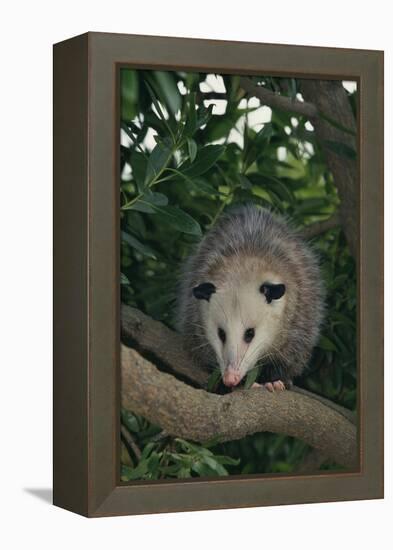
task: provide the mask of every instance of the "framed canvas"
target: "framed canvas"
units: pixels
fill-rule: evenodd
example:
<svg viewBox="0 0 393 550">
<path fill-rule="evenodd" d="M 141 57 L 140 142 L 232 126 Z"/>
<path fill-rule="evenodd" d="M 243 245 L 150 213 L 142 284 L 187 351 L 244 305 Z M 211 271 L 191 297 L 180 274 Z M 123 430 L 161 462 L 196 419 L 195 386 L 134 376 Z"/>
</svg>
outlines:
<svg viewBox="0 0 393 550">
<path fill-rule="evenodd" d="M 373 51 L 99 33 L 88 33 L 54 45 L 54 504 L 88 517 L 383 498 L 383 52 Z"/>
</svg>

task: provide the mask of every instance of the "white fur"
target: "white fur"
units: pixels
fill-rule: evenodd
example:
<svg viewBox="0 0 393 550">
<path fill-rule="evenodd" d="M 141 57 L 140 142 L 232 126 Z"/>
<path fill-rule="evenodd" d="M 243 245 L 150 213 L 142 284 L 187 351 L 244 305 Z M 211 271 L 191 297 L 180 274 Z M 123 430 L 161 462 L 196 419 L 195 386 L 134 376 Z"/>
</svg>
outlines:
<svg viewBox="0 0 393 550">
<path fill-rule="evenodd" d="M 216 293 L 211 296 L 210 301 L 202 301 L 200 305 L 202 318 L 206 337 L 215 352 L 222 374 L 229 366 L 239 372 L 241 378 L 256 365 L 257 361 L 261 359 L 274 351 L 279 336 L 282 323 L 282 316 L 285 310 L 286 298 L 285 294 L 279 299 L 268 303 L 265 297 L 259 290 L 261 282 L 282 283 L 277 276 L 271 273 L 266 273 L 238 286 L 229 286 L 222 288 L 218 288 Z M 255 329 L 255 336 L 249 344 L 244 341 L 244 332 L 250 328 Z M 223 344 L 218 335 L 219 326 L 226 332 L 226 340 Z"/>
</svg>

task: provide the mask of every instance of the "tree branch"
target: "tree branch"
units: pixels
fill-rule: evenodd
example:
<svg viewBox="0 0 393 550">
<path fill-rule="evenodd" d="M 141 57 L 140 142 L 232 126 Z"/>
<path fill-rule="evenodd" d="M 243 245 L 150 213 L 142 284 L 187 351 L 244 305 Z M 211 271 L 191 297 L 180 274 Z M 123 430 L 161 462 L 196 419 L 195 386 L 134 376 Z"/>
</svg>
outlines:
<svg viewBox="0 0 393 550">
<path fill-rule="evenodd" d="M 125 342 L 131 345 L 145 357 L 151 360 L 156 364 L 162 366 L 164 370 L 197 387 L 206 388 L 210 372 L 194 363 L 192 357 L 184 347 L 181 335 L 170 329 L 162 323 L 154 320 L 139 310 L 123 304 L 121 308 L 122 328 L 122 337 Z M 330 407 L 344 416 L 352 422 L 356 421 L 353 412 L 322 397 L 297 387 L 293 386 L 292 390 L 319 401 L 325 405 Z"/>
<path fill-rule="evenodd" d="M 121 331 L 123 340 L 130 344 L 144 355 L 151 359 L 156 363 L 159 362 L 168 371 L 174 373 L 182 379 L 194 385 L 201 387 L 206 387 L 209 372 L 193 365 L 192 359 L 186 350 L 181 335 L 173 331 L 161 323 L 144 314 L 139 310 L 122 304 L 121 309 Z"/>
<path fill-rule="evenodd" d="M 304 102 L 299 101 L 273 92 L 261 86 L 257 86 L 249 78 L 240 77 L 240 85 L 248 94 L 259 98 L 261 102 L 272 107 L 306 116 L 311 119 L 314 126 L 317 139 L 325 155 L 327 164 L 333 175 L 340 199 L 339 218 L 352 254 L 356 258 L 357 254 L 358 232 L 358 180 L 357 165 L 353 158 L 345 155 L 345 151 L 356 151 L 356 122 L 345 90 L 339 80 L 304 79 L 300 81 Z M 310 229 L 310 238 L 326 230 L 324 225 Z M 326 222 L 326 228 L 331 229 L 330 225 Z M 340 150 L 341 144 L 345 149 Z"/>
<path fill-rule="evenodd" d="M 122 305 L 122 336 L 136 347 L 140 352 L 122 346 L 122 396 L 123 406 L 157 424 L 170 434 L 198 441 L 204 441 L 217 438 L 221 441 L 241 438 L 249 434 L 262 431 L 281 433 L 298 437 L 319 450 L 328 457 L 346 466 L 353 466 L 356 461 L 356 431 L 354 415 L 350 411 L 323 398 L 299 388 L 279 394 L 271 394 L 263 389 L 239 391 L 224 396 L 208 393 L 185 384 L 169 374 L 160 371 L 140 353 L 153 357 L 167 369 L 197 386 L 205 387 L 209 373 L 195 365 L 183 346 L 181 336 L 136 309 Z"/>
<path fill-rule="evenodd" d="M 307 226 L 302 230 L 302 234 L 305 239 L 309 240 L 331 229 L 338 227 L 340 224 L 340 219 L 339 214 L 334 214 L 329 218 L 322 221 L 313 223 Z"/>
<path fill-rule="evenodd" d="M 122 345 L 121 351 L 122 373 L 122 405 L 161 427 L 170 434 L 199 442 L 206 442 L 213 439 L 219 442 L 239 439 L 257 432 L 267 431 L 275 433 L 283 433 L 302 440 L 345 467 L 352 468 L 356 467 L 357 443 L 355 426 L 340 414 L 330 408 L 315 400 L 291 391 L 272 393 L 262 389 L 241 390 L 222 396 L 191 387 L 178 380 L 173 376 L 159 371 L 152 363 L 141 356 L 137 351 Z"/>
<path fill-rule="evenodd" d="M 135 442 L 131 434 L 128 430 L 124 425 L 121 425 L 121 434 L 124 439 L 128 445 L 135 455 L 138 461 L 140 460 L 142 454 L 139 448 Z"/>
<path fill-rule="evenodd" d="M 329 144 L 335 143 L 356 151 L 356 138 L 351 134 L 356 134 L 356 122 L 344 88 L 341 81 L 334 81 L 312 79 L 301 81 L 302 93 L 306 99 L 313 102 L 318 110 L 323 116 L 316 117 L 313 121 L 317 139 L 323 151 L 329 168 L 333 175 L 340 199 L 340 220 L 352 255 L 356 258 L 357 254 L 358 232 L 358 189 L 359 185 L 356 161 L 333 149 Z M 328 121 L 333 119 L 335 125 Z M 337 126 L 347 129 L 347 132 Z"/>
<path fill-rule="evenodd" d="M 299 115 L 303 115 L 309 118 L 313 118 L 318 114 L 316 106 L 314 104 L 300 101 L 286 96 L 280 95 L 267 89 L 262 86 L 257 86 L 251 79 L 244 77 L 240 77 L 240 86 L 246 91 L 248 95 L 256 97 L 265 105 L 282 110 L 291 112 Z"/>
</svg>

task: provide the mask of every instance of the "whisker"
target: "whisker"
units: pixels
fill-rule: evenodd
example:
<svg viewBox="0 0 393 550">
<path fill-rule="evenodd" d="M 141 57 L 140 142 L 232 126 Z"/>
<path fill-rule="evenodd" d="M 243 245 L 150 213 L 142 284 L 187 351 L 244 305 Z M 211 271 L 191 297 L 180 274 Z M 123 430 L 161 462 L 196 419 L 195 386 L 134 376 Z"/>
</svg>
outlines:
<svg viewBox="0 0 393 550">
<path fill-rule="evenodd" d="M 189 325 L 198 327 L 199 328 L 205 329 L 206 328 L 202 325 L 197 323 L 192 322 L 190 323 L 189 324 Z"/>
<path fill-rule="evenodd" d="M 197 346 L 191 348 L 190 351 L 194 351 L 198 349 L 202 348 L 209 345 L 209 343 L 207 342 L 205 343 L 203 343 Z"/>
</svg>

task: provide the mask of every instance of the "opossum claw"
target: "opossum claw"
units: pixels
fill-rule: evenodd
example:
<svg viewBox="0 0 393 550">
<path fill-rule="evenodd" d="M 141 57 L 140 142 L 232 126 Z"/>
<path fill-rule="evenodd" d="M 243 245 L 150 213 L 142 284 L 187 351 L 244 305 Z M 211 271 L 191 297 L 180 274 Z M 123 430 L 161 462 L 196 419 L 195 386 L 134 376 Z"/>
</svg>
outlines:
<svg viewBox="0 0 393 550">
<path fill-rule="evenodd" d="M 272 392 L 277 391 L 281 391 L 285 390 L 285 386 L 283 382 L 280 380 L 276 380 L 274 381 L 265 383 L 264 386 L 268 391 Z"/>
</svg>

